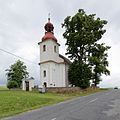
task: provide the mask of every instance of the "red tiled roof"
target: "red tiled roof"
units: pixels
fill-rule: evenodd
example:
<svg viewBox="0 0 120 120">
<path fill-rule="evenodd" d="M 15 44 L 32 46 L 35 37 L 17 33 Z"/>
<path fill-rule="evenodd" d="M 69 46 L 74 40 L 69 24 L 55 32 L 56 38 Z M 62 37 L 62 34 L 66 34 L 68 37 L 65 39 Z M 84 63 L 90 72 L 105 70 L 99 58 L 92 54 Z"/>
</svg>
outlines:
<svg viewBox="0 0 120 120">
<path fill-rule="evenodd" d="M 57 39 L 55 37 L 53 32 L 46 32 L 42 39 L 42 41 L 51 39 L 57 42 Z"/>
</svg>

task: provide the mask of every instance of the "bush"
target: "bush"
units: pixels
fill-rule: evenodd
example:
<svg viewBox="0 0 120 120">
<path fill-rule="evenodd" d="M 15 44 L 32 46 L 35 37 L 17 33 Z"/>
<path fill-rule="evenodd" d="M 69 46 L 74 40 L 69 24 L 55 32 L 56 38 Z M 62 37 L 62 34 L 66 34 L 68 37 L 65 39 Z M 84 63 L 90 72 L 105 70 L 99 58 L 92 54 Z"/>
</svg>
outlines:
<svg viewBox="0 0 120 120">
<path fill-rule="evenodd" d="M 83 63 L 84 64 L 79 63 L 78 61 L 74 61 L 70 66 L 68 72 L 68 76 L 70 84 L 75 85 L 77 87 L 79 87 L 83 89 L 88 88 L 90 85 L 91 76 L 92 74 L 90 69 L 88 65 Z"/>
<path fill-rule="evenodd" d="M 66 94 L 79 93 L 81 92 L 81 89 L 78 87 L 60 87 L 56 88 L 47 88 L 47 92 L 54 93 L 62 94 Z"/>
<path fill-rule="evenodd" d="M 18 88 L 18 83 L 15 81 L 9 81 L 7 85 L 7 88 L 11 89 L 12 88 Z"/>
</svg>

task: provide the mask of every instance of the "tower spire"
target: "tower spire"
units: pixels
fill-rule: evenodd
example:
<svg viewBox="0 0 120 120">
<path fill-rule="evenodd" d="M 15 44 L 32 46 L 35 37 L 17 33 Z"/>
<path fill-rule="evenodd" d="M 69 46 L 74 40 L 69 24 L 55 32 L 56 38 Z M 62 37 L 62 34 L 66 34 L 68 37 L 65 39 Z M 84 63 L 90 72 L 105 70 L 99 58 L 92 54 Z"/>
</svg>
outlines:
<svg viewBox="0 0 120 120">
<path fill-rule="evenodd" d="M 48 22 L 50 22 L 50 12 L 48 15 Z"/>
<path fill-rule="evenodd" d="M 54 27 L 53 25 L 50 21 L 50 12 L 48 15 L 48 22 L 46 23 L 44 27 L 45 29 L 45 34 L 43 38 L 42 37 L 42 41 L 51 39 L 57 42 L 57 40 L 54 36 L 54 31 L 53 33 Z"/>
</svg>

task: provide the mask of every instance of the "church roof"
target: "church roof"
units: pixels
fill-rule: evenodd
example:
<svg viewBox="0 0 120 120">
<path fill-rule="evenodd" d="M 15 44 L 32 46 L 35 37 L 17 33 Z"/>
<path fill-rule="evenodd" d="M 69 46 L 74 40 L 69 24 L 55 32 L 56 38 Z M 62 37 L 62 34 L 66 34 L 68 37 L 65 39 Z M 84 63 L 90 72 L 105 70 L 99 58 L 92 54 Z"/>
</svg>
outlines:
<svg viewBox="0 0 120 120">
<path fill-rule="evenodd" d="M 70 64 L 72 63 L 69 59 L 60 54 L 59 53 L 59 57 L 61 57 L 64 61 L 65 63 Z"/>
<path fill-rule="evenodd" d="M 28 78 L 24 78 L 23 81 L 30 81 L 35 79 L 32 77 Z"/>
<path fill-rule="evenodd" d="M 56 62 L 52 60 L 50 60 L 38 63 L 38 65 L 42 64 L 43 63 L 50 62 L 54 62 L 59 64 L 63 63 L 67 63 L 69 65 L 72 63 L 69 59 L 60 54 L 59 53 L 59 57 L 63 59 L 65 61 L 63 62 L 58 63 L 60 62 Z"/>
<path fill-rule="evenodd" d="M 45 32 L 45 34 L 42 39 L 42 41 L 48 40 L 51 39 L 57 42 L 57 39 L 55 37 L 53 32 Z"/>
</svg>

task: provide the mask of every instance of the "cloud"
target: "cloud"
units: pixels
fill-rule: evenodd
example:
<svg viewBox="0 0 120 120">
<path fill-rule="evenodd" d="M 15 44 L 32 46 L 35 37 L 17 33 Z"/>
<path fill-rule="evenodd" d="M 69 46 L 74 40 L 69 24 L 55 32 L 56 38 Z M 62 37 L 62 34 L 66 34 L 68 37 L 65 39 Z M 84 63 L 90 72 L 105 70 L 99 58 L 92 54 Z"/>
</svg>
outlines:
<svg viewBox="0 0 120 120">
<path fill-rule="evenodd" d="M 107 31 L 105 35 L 103 37 L 101 41 L 107 43 L 105 44 L 111 46 L 111 49 L 109 51 L 109 57 L 108 59 L 110 63 L 111 76 L 107 77 L 104 76 L 103 82 L 99 85 L 104 86 L 113 86 L 118 85 L 119 81 L 119 76 L 120 56 L 118 51 L 120 50 L 119 46 L 120 46 L 119 36 L 120 32 L 120 16 L 119 18 L 120 9 L 119 4 L 120 4 L 119 0 L 112 1 L 108 0 L 103 1 L 89 0 L 81 0 L 77 1 L 77 0 L 72 1 L 66 0 L 67 1 L 63 0 L 58 1 L 54 0 L 34 0 L 36 1 L 30 0 L 0 0 L 0 48 L 4 49 L 15 54 L 31 61 L 34 63 L 38 63 L 39 61 L 39 47 L 37 44 L 41 39 L 44 35 L 44 25 L 47 21 L 48 13 L 51 13 L 51 21 L 54 25 L 55 29 L 54 32 L 56 37 L 61 45 L 60 48 L 60 53 L 64 55 L 65 55 L 66 49 L 65 43 L 66 41 L 63 37 L 62 35 L 64 31 L 65 30 L 61 28 L 61 23 L 63 23 L 65 17 L 71 15 L 69 16 L 73 16 L 78 10 L 79 9 L 83 9 L 85 10 L 87 14 L 92 14 L 96 13 L 96 17 L 99 17 L 108 21 L 108 23 L 105 28 Z M 6 83 L 5 70 L 19 58 L 17 58 L 1 51 L 0 52 L 0 84 Z M 31 63 L 27 61 L 23 60 L 27 66 L 31 76 L 35 77 L 35 78 L 40 84 L 39 71 L 39 66 Z"/>
</svg>

